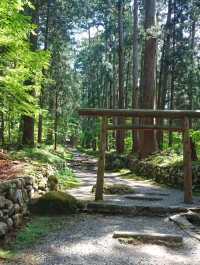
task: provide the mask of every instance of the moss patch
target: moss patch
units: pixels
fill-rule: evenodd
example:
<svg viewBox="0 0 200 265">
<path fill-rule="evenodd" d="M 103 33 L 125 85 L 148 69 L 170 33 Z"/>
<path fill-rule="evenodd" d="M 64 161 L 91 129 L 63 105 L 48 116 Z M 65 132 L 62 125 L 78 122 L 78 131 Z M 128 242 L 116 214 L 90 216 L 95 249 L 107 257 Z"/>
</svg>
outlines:
<svg viewBox="0 0 200 265">
<path fill-rule="evenodd" d="M 1 260 L 4 261 L 8 260 L 9 262 L 9 260 L 13 260 L 15 255 L 14 254 L 12 251 L 8 250 L 6 250 L 0 249 L 0 263 L 1 265 Z"/>
<path fill-rule="evenodd" d="M 134 189 L 127 185 L 123 184 L 105 184 L 104 187 L 104 194 L 108 195 L 112 195 L 116 194 L 120 195 L 134 193 L 135 191 Z M 92 189 L 92 193 L 94 193 L 96 190 L 96 185 L 94 185 Z"/>
<path fill-rule="evenodd" d="M 80 209 L 83 207 L 82 203 L 72 196 L 66 193 L 58 191 L 52 191 L 47 193 L 35 201 L 31 203 L 30 207 L 30 211 L 35 214 L 46 215 L 59 215 L 75 213 Z"/>
</svg>

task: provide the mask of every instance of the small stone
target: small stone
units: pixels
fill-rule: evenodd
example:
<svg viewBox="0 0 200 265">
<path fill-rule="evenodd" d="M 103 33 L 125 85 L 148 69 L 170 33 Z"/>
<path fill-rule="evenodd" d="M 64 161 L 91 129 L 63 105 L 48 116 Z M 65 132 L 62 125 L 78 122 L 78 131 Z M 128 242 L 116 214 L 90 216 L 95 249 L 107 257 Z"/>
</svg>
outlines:
<svg viewBox="0 0 200 265">
<path fill-rule="evenodd" d="M 31 185 L 32 187 L 33 183 L 33 177 L 26 176 L 28 177 L 24 177 L 25 183 L 27 185 Z"/>
<path fill-rule="evenodd" d="M 8 218 L 7 221 L 7 225 L 9 230 L 11 230 L 12 229 L 14 224 L 12 218 Z"/>
<path fill-rule="evenodd" d="M 5 197 L 1 196 L 0 197 L 0 209 L 4 208 L 6 203 L 6 201 Z"/>
<path fill-rule="evenodd" d="M 26 190 L 23 190 L 23 199 L 25 203 L 26 201 L 26 204 L 29 200 L 28 194 Z"/>
<path fill-rule="evenodd" d="M 13 198 L 14 202 L 19 203 L 21 205 L 23 205 L 24 201 L 23 200 L 23 195 L 21 190 L 17 190 L 15 193 L 14 197 Z"/>
<path fill-rule="evenodd" d="M 44 191 L 46 190 L 47 186 L 47 182 L 45 180 L 41 180 L 38 185 L 38 189 Z"/>
<path fill-rule="evenodd" d="M 15 213 L 19 213 L 21 208 L 20 209 L 20 205 L 16 203 L 14 206 L 15 212 Z"/>
<path fill-rule="evenodd" d="M 16 179 L 15 182 L 17 188 L 20 189 L 22 188 L 22 180 L 20 179 Z"/>
<path fill-rule="evenodd" d="M 15 214 L 13 217 L 13 222 L 15 227 L 19 227 L 22 223 L 23 219 L 23 215 L 21 214 Z"/>
<path fill-rule="evenodd" d="M 5 236 L 6 232 L 7 234 L 8 228 L 8 227 L 6 223 L 0 222 L 0 237 Z"/>
<path fill-rule="evenodd" d="M 32 191 L 33 187 L 32 185 L 28 185 L 26 188 L 27 191 L 30 192 Z"/>
<path fill-rule="evenodd" d="M 3 216 L 3 212 L 4 211 L 0 210 L 0 220 Z"/>
</svg>

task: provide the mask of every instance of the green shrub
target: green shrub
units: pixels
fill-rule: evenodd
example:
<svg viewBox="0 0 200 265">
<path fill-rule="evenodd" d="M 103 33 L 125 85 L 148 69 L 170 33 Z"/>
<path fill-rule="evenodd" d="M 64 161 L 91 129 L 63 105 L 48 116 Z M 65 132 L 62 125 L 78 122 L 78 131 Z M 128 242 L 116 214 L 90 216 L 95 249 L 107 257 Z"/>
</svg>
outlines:
<svg viewBox="0 0 200 265">
<path fill-rule="evenodd" d="M 34 202 L 34 200 L 30 205 L 30 211 L 35 214 L 46 215 L 59 215 L 75 213 L 83 207 L 82 203 L 72 196 L 66 193 L 58 191 L 50 191 L 38 199 Z"/>
</svg>

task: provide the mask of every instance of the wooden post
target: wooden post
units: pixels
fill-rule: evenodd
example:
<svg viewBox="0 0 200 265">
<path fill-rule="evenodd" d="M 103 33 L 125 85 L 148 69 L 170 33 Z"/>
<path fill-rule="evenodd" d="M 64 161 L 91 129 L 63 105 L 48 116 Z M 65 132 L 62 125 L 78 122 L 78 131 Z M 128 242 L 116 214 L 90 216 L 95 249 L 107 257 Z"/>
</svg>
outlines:
<svg viewBox="0 0 200 265">
<path fill-rule="evenodd" d="M 188 117 L 185 117 L 184 120 L 183 142 L 183 151 L 184 169 L 184 202 L 189 204 L 192 203 L 192 168 L 191 151 L 190 138 L 189 131 L 190 127 L 189 126 L 190 122 Z"/>
<path fill-rule="evenodd" d="M 101 124 L 100 144 L 99 149 L 99 155 L 98 166 L 97 175 L 96 190 L 95 199 L 96 201 L 103 200 L 103 194 L 104 180 L 105 162 L 106 143 L 107 127 L 107 119 L 106 117 L 102 117 Z"/>
</svg>

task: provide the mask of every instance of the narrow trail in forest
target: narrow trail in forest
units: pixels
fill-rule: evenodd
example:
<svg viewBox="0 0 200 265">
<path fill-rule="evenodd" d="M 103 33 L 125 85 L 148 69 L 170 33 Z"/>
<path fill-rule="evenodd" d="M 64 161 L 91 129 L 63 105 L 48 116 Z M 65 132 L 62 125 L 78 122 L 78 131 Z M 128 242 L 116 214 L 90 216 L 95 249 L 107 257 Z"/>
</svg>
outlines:
<svg viewBox="0 0 200 265">
<path fill-rule="evenodd" d="M 155 184 L 150 180 L 141 180 L 127 179 L 122 175 L 118 172 L 105 172 L 105 183 L 120 184 L 124 184 L 129 186 L 135 190 L 134 200 L 125 198 L 128 196 L 118 195 L 104 195 L 104 199 L 106 203 L 113 202 L 118 204 L 129 205 L 142 205 L 147 206 L 186 207 L 184 208 L 199 207 L 200 205 L 200 197 L 194 197 L 194 203 L 189 205 L 183 203 L 183 191 L 178 190 L 176 189 L 161 187 Z M 80 199 L 89 200 L 94 200 L 94 195 L 92 192 L 92 188 L 96 183 L 97 159 L 77 151 L 73 151 L 74 155 L 71 165 L 74 171 L 81 183 L 80 187 L 70 190 L 70 193 Z M 153 198 L 157 198 L 158 200 L 153 201 Z M 146 201 L 144 197 L 148 198 Z M 137 201 L 137 196 L 139 198 Z M 140 196 L 142 198 L 140 201 Z"/>
</svg>

